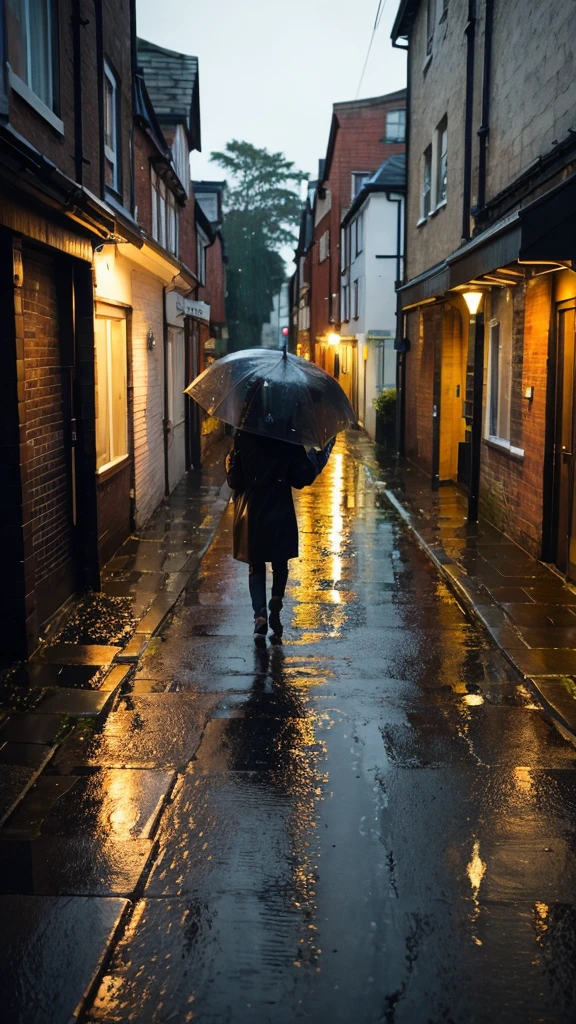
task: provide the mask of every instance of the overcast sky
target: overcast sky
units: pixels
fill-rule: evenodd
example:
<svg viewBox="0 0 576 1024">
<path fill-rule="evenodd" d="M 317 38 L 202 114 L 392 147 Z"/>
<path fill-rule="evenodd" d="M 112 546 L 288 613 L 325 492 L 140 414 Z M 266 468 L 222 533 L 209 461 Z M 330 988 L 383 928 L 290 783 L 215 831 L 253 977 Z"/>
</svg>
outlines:
<svg viewBox="0 0 576 1024">
<path fill-rule="evenodd" d="M 192 175 L 195 179 L 224 177 L 222 169 L 209 162 L 210 151 L 222 148 L 233 137 L 275 151 L 280 150 L 301 169 L 315 177 L 318 158 L 325 155 L 329 131 L 332 103 L 355 99 L 379 0 L 183 0 L 137 0 L 138 35 L 168 48 L 199 57 L 202 130 L 202 153 L 192 156 Z M 370 57 L 359 95 L 365 97 L 382 95 L 405 86 L 405 55 L 391 46 L 390 33 L 399 0 L 384 0 L 384 13 L 375 36 Z"/>
</svg>

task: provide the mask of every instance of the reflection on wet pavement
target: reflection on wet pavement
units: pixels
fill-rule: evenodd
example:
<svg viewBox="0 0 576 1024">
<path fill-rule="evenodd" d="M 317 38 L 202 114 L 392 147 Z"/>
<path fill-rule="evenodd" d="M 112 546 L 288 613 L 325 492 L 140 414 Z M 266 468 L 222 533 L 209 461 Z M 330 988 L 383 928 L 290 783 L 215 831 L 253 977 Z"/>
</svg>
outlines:
<svg viewBox="0 0 576 1024">
<path fill-rule="evenodd" d="M 576 950 L 576 751 L 555 729 L 484 632 L 468 621 L 425 557 L 407 537 L 397 516 L 379 498 L 362 466 L 363 437 L 352 434 L 339 442 L 321 479 L 298 496 L 302 557 L 291 565 L 283 645 L 253 643 L 246 567 L 231 560 L 231 513 L 227 513 L 194 585 L 183 593 L 171 622 L 139 663 L 132 690 L 119 699 L 102 732 L 65 743 L 54 760 L 43 801 L 31 801 L 11 823 L 13 841 L 21 852 L 21 890 L 55 898 L 61 893 L 130 896 L 135 903 L 84 1021 L 225 1024 L 291 1024 L 296 1020 L 397 1024 L 566 1022 L 576 1017 L 573 963 Z M 76 883 L 66 889 L 66 875 L 75 864 Z M 34 834 L 31 856 L 20 845 Z M 89 865 L 88 838 L 94 840 L 94 861 Z M 45 866 L 54 857 L 62 868 Z"/>
</svg>

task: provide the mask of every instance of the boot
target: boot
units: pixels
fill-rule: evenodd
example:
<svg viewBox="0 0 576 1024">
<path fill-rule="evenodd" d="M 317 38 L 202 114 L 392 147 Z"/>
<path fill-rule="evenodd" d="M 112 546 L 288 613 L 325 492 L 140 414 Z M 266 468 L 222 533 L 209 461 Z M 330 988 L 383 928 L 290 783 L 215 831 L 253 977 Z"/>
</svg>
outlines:
<svg viewBox="0 0 576 1024">
<path fill-rule="evenodd" d="M 269 618 L 269 624 L 273 635 L 279 638 L 281 638 L 283 634 L 283 627 L 280 618 L 280 612 L 283 607 L 283 603 L 282 598 L 273 596 L 269 603 L 269 609 L 270 613 Z"/>
<path fill-rule="evenodd" d="M 254 616 L 254 636 L 261 636 L 266 637 L 268 628 L 268 624 L 266 608 L 262 608 L 259 614 Z"/>
</svg>

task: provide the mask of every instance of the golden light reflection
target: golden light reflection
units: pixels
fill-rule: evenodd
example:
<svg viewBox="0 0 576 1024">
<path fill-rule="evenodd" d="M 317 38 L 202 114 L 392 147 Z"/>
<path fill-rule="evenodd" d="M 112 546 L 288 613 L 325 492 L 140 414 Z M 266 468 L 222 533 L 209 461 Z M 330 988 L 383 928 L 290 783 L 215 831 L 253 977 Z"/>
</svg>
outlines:
<svg viewBox="0 0 576 1024">
<path fill-rule="evenodd" d="M 548 929 L 549 925 L 548 921 L 550 909 L 546 903 L 542 902 L 535 902 L 534 909 L 535 925 L 537 936 L 536 941 L 540 942 Z"/>
<path fill-rule="evenodd" d="M 467 866 L 466 872 L 472 888 L 472 897 L 474 905 L 474 910 L 472 916 L 472 921 L 474 929 L 480 913 L 479 892 L 486 870 L 486 863 L 481 859 L 480 852 L 480 843 L 476 839 L 473 846 L 471 859 Z M 473 933 L 473 941 L 478 945 L 482 945 L 482 941 Z"/>
</svg>

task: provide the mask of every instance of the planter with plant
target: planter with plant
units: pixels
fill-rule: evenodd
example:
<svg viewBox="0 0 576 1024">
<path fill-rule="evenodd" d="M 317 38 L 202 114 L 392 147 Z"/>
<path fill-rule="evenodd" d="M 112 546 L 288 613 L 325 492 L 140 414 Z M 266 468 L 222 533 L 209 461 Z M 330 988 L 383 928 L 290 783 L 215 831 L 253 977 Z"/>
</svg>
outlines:
<svg viewBox="0 0 576 1024">
<path fill-rule="evenodd" d="M 397 398 L 396 389 L 390 388 L 380 392 L 373 402 L 376 413 L 376 439 L 377 443 L 390 447 L 394 445 L 395 438 L 396 416 L 396 400 Z"/>
</svg>

